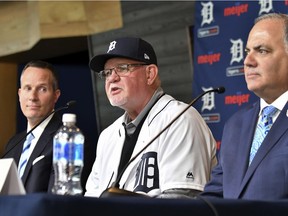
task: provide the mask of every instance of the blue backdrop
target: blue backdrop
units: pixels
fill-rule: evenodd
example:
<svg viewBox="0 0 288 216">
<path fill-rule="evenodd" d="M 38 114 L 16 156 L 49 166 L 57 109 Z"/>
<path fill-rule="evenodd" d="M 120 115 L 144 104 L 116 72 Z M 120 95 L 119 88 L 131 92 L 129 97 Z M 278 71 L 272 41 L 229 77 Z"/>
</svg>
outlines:
<svg viewBox="0 0 288 216">
<path fill-rule="evenodd" d="M 265 13 L 276 12 L 287 13 L 288 7 L 288 0 L 279 1 L 259 0 L 257 1 L 199 1 L 195 2 L 195 25 L 191 32 L 193 44 L 192 45 L 194 76 L 193 87 L 193 98 L 205 91 L 220 86 L 224 86 L 226 90 L 224 94 L 220 94 L 210 93 L 205 95 L 202 100 L 195 104 L 195 108 L 199 111 L 212 131 L 219 147 L 221 143 L 222 132 L 225 121 L 234 113 L 242 107 L 256 101 L 257 97 L 247 89 L 244 74 L 244 68 L 243 63 L 245 56 L 245 48 L 248 35 L 256 17 Z"/>
</svg>

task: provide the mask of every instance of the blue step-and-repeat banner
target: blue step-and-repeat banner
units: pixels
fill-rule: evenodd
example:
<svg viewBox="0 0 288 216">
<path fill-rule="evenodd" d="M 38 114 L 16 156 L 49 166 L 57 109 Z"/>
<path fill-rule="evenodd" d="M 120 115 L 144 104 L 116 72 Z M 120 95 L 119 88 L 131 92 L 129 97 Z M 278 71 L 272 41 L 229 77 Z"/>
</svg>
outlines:
<svg viewBox="0 0 288 216">
<path fill-rule="evenodd" d="M 248 35 L 256 17 L 266 13 L 277 12 L 288 13 L 288 0 L 277 1 L 267 0 L 255 0 L 253 1 L 199 1 L 195 2 L 195 25 L 191 31 L 192 39 L 193 43 L 192 48 L 194 74 L 193 89 L 193 98 L 208 90 L 221 86 L 225 87 L 226 91 L 222 94 L 213 93 L 209 93 L 203 96 L 194 106 L 201 114 L 210 128 L 217 142 L 218 148 L 221 144 L 222 131 L 225 123 L 231 115 L 242 107 L 254 102 L 258 99 L 253 92 L 250 92 L 247 88 L 244 76 L 244 68 L 243 64 L 245 56 L 245 48 Z"/>
</svg>

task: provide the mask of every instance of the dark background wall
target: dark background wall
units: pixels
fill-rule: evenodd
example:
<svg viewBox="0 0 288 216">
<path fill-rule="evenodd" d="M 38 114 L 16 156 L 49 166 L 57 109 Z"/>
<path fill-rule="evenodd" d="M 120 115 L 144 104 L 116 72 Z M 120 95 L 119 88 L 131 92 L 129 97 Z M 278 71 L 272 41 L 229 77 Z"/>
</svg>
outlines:
<svg viewBox="0 0 288 216">
<path fill-rule="evenodd" d="M 88 51 L 85 51 L 57 58 L 43 59 L 53 64 L 59 74 L 59 83 L 61 91 L 61 95 L 57 103 L 55 108 L 65 106 L 68 101 L 75 100 L 76 104 L 70 108 L 59 112 L 60 116 L 64 113 L 75 113 L 77 116 L 77 122 L 76 124 L 81 130 L 85 136 L 84 155 L 84 165 L 91 168 L 95 159 L 96 145 L 98 137 L 98 130 L 96 124 L 96 117 L 93 96 L 91 76 L 90 70 L 88 66 L 88 62 L 89 58 Z M 18 102 L 17 117 L 18 121 L 17 128 L 17 132 L 25 130 L 27 125 L 26 119 L 21 112 L 19 103 Z M 18 80 L 24 65 L 20 64 L 18 68 Z M 90 172 L 84 172 L 82 178 L 86 180 Z"/>
<path fill-rule="evenodd" d="M 118 37 L 127 36 L 132 36 L 141 37 L 152 44 L 158 57 L 159 69 L 160 76 L 162 80 L 162 86 L 165 92 L 182 101 L 189 102 L 192 100 L 192 79 L 193 77 L 191 51 L 191 44 L 189 32 L 189 28 L 194 24 L 194 1 L 122 1 L 121 4 L 123 20 L 123 28 L 94 35 L 89 38 L 89 45 L 90 55 L 106 52 L 108 46 L 111 41 Z M 103 80 L 100 80 L 96 75 L 92 73 L 94 87 L 94 98 L 96 105 L 96 113 L 100 131 L 111 123 L 115 118 L 124 112 L 118 108 L 112 107 L 106 97 Z"/>
<path fill-rule="evenodd" d="M 56 108 L 65 105 L 68 101 L 75 100 L 76 102 L 75 106 L 74 106 L 69 109 L 61 111 L 61 114 L 65 112 L 72 112 L 77 114 L 77 125 L 86 133 L 91 135 L 96 134 L 93 138 L 96 143 L 97 137 L 96 117 L 93 100 L 93 96 L 91 76 L 90 70 L 88 66 L 89 58 L 88 51 L 84 51 L 77 53 L 56 58 L 42 59 L 53 64 L 59 74 L 59 83 L 61 91 L 61 95 L 56 105 Z M 17 119 L 19 119 L 19 123 L 17 126 L 17 130 L 20 131 L 26 128 L 26 120 L 23 116 L 19 106 L 18 105 Z M 20 84 L 19 82 L 21 71 L 25 64 L 20 64 L 18 68 L 18 88 Z"/>
<path fill-rule="evenodd" d="M 18 73 L 21 71 L 24 64 L 33 59 L 42 59 L 50 62 L 59 68 L 62 90 L 62 94 L 57 105 L 61 106 L 70 100 L 77 100 L 76 110 L 78 118 L 78 126 L 85 131 L 87 131 L 89 137 L 96 143 L 98 138 L 98 134 L 116 118 L 124 112 L 118 108 L 112 107 L 109 103 L 105 94 L 103 81 L 98 79 L 95 74 L 91 72 L 88 66 L 89 60 L 93 55 L 105 52 L 110 41 L 118 37 L 127 36 L 134 36 L 141 37 L 149 42 L 154 46 L 158 59 L 161 79 L 164 90 L 169 94 L 182 101 L 189 102 L 192 100 L 192 83 L 193 75 L 191 51 L 191 41 L 189 33 L 189 29 L 194 23 L 194 1 L 121 1 L 121 7 L 123 26 L 118 29 L 96 34 L 90 36 L 72 37 L 42 40 L 34 47 L 29 51 L 9 56 L 0 57 L 3 62 L 18 62 Z M 19 104 L 17 100 L 17 114 L 16 133 L 26 127 L 26 122 L 19 110 Z M 63 54 L 65 50 L 70 54 Z M 51 57 L 54 52 L 55 56 Z M 17 94 L 15 97 L 18 100 Z M 19 76 L 17 82 L 19 83 Z"/>
<path fill-rule="evenodd" d="M 60 74 L 60 83 L 62 94 L 55 108 L 62 106 L 71 100 L 76 100 L 78 104 L 72 109 L 67 111 L 76 113 L 77 117 L 77 125 L 81 128 L 90 144 L 87 151 L 91 158 L 95 157 L 95 151 L 99 133 L 117 117 L 124 112 L 118 108 L 112 107 L 108 101 L 104 89 L 103 81 L 99 79 L 90 70 L 88 66 L 89 60 L 94 54 L 105 52 L 110 41 L 117 37 L 128 36 L 138 36 L 148 41 L 154 46 L 158 59 L 162 86 L 166 93 L 170 94 L 176 98 L 189 103 L 192 99 L 192 82 L 193 76 L 191 50 L 191 44 L 189 32 L 189 28 L 194 25 L 194 1 L 121 1 L 121 6 L 123 22 L 123 27 L 118 29 L 85 37 L 78 37 L 41 40 L 37 46 L 30 51 L 14 56 L 1 58 L 1 61 L 18 62 L 18 72 L 17 89 L 19 86 L 19 75 L 24 65 L 30 60 L 38 58 L 48 61 L 54 64 Z M 26 120 L 23 116 L 19 107 L 18 96 L 14 95 L 17 101 L 16 132 L 26 129 Z M 46 52 L 50 53 L 56 53 L 54 58 L 44 58 Z M 61 49 L 66 47 L 70 47 L 69 54 L 62 54 Z M 70 52 L 75 49 L 78 52 Z"/>
</svg>

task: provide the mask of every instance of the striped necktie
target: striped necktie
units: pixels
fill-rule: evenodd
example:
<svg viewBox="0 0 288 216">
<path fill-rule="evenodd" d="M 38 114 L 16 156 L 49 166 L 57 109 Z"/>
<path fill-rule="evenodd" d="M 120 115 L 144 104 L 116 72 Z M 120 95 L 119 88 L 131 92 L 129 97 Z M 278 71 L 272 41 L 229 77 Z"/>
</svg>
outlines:
<svg viewBox="0 0 288 216">
<path fill-rule="evenodd" d="M 18 167 L 18 171 L 20 178 L 21 178 L 24 172 L 26 165 L 28 161 L 29 149 L 31 145 L 31 142 L 34 138 L 34 136 L 31 132 L 26 138 L 25 143 L 24 141 L 22 153 L 19 161 Z"/>
<path fill-rule="evenodd" d="M 267 134 L 272 126 L 273 122 L 273 120 L 272 119 L 278 109 L 272 106 L 268 106 L 264 108 L 262 112 L 261 119 L 257 125 L 257 126 L 252 144 L 250 154 L 249 166 L 250 165 L 252 161 L 264 139 Z"/>
</svg>

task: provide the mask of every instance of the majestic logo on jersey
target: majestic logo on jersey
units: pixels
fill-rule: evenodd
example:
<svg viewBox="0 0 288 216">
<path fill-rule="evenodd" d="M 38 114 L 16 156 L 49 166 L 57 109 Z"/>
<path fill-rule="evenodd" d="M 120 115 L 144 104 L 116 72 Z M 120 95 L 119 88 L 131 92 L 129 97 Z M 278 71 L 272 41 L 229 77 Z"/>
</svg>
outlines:
<svg viewBox="0 0 288 216">
<path fill-rule="evenodd" d="M 149 152 L 142 155 L 141 160 L 137 168 L 136 175 L 136 179 L 134 188 L 134 192 L 138 191 L 142 191 L 146 193 L 154 189 L 159 188 L 159 171 L 157 161 L 157 153 L 155 152 Z"/>
<path fill-rule="evenodd" d="M 192 172 L 190 171 L 189 171 L 186 176 L 187 179 L 192 179 L 190 180 L 194 181 L 194 176 Z"/>
</svg>

